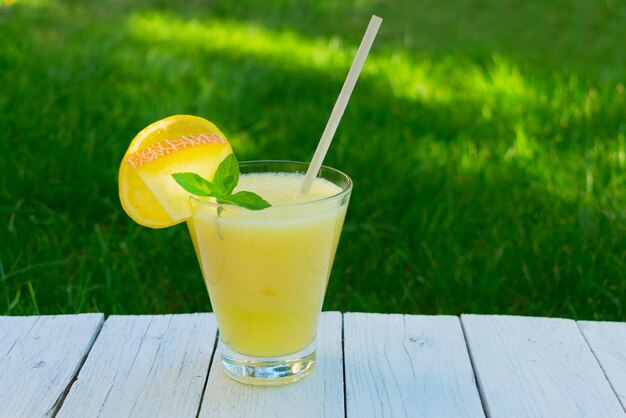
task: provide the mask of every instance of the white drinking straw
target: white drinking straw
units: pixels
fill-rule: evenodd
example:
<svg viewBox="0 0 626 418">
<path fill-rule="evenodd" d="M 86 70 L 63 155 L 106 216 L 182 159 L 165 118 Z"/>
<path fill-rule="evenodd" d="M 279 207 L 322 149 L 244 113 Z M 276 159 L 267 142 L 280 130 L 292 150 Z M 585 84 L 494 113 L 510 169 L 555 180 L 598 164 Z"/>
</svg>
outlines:
<svg viewBox="0 0 626 418">
<path fill-rule="evenodd" d="M 373 15 L 368 26 L 355 57 L 326 126 L 308 169 L 300 189 L 299 193 L 304 194 L 308 193 L 313 182 L 318 173 L 343 114 L 359 76 L 382 21 L 380 17 Z"/>
</svg>

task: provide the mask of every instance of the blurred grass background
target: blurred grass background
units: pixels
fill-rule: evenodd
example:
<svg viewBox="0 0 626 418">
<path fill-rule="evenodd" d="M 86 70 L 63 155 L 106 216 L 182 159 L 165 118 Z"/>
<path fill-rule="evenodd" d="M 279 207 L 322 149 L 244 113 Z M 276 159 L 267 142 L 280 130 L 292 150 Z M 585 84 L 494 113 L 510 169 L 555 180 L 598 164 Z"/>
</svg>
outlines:
<svg viewBox="0 0 626 418">
<path fill-rule="evenodd" d="M 206 311 L 211 308 L 185 226 L 153 231 L 136 225 L 122 212 L 117 195 L 117 168 L 129 142 L 145 125 L 172 114 L 197 114 L 217 123 L 230 139 L 240 159 L 310 159 L 371 14 L 380 14 L 385 20 L 325 163 L 350 173 L 356 184 L 325 302 L 325 309 L 436 314 L 497 313 L 626 320 L 626 53 L 626 3 L 616 1 L 428 0 L 395 2 L 390 0 L 314 1 L 190 1 L 180 5 L 162 0 L 120 1 L 0 0 L 0 314 L 19 315 L 102 311 L 108 314 Z"/>
</svg>

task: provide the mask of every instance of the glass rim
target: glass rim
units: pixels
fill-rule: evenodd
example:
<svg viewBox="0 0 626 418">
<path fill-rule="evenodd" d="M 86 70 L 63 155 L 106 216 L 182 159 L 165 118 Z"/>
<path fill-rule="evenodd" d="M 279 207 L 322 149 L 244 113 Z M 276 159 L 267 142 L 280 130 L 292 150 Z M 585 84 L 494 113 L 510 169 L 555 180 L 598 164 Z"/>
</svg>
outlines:
<svg viewBox="0 0 626 418">
<path fill-rule="evenodd" d="M 289 203 L 274 205 L 262 210 L 270 210 L 273 208 L 284 208 L 300 206 L 309 206 L 325 202 L 331 202 L 335 200 L 340 200 L 351 192 L 353 187 L 353 181 L 347 174 L 337 169 L 328 166 L 322 165 L 319 171 L 327 170 L 336 174 L 345 179 L 347 183 L 345 187 L 339 192 L 333 195 L 319 199 L 303 202 Z M 306 162 L 289 160 L 253 160 L 237 162 L 239 166 L 250 166 L 264 164 L 292 164 L 302 166 L 305 173 L 310 163 Z M 188 199 L 192 199 L 201 204 L 214 208 L 234 206 L 238 207 L 240 206 L 230 204 L 211 202 L 203 200 L 197 196 L 190 195 Z M 264 171 L 267 173 L 278 173 L 286 171 Z M 340 187 L 330 180 L 326 180 Z"/>
</svg>

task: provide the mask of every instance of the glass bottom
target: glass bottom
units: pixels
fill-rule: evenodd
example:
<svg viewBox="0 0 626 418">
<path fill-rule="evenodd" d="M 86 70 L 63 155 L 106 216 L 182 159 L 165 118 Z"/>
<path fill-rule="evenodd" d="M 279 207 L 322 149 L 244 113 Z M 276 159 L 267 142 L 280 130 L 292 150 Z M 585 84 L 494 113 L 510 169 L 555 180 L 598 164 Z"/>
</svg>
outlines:
<svg viewBox="0 0 626 418">
<path fill-rule="evenodd" d="M 254 385 L 282 385 L 295 382 L 306 376 L 313 371 L 315 362 L 315 340 L 310 344 L 299 352 L 284 356 L 268 358 L 269 357 L 254 357 L 240 354 L 235 352 L 220 340 L 219 345 L 223 366 L 224 364 L 226 374 L 233 379 L 242 383 Z"/>
</svg>

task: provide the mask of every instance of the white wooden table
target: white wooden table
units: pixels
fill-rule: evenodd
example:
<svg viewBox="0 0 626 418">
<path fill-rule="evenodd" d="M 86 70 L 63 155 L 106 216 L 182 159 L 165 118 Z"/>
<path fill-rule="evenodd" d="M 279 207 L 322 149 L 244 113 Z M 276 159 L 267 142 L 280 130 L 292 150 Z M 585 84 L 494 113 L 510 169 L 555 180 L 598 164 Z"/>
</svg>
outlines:
<svg viewBox="0 0 626 418">
<path fill-rule="evenodd" d="M 217 328 L 212 313 L 154 316 L 111 316 L 105 321 L 102 314 L 25 317 L 0 317 L 0 418 L 9 417 L 266 417 L 626 417 L 626 323 L 589 322 L 560 319 L 504 316 L 425 316 L 324 312 L 320 321 L 316 370 L 301 382 L 283 387 L 251 387 L 234 382 L 225 376 L 215 351 Z"/>
</svg>

